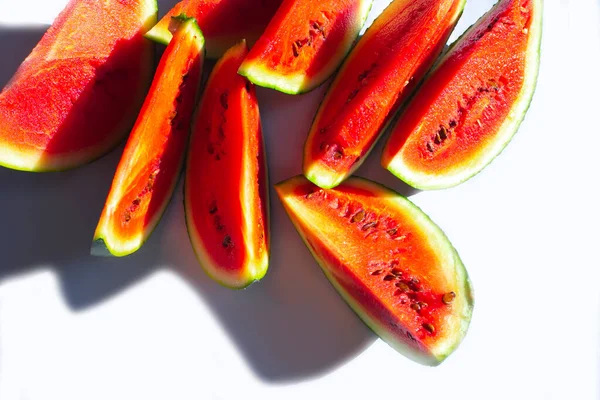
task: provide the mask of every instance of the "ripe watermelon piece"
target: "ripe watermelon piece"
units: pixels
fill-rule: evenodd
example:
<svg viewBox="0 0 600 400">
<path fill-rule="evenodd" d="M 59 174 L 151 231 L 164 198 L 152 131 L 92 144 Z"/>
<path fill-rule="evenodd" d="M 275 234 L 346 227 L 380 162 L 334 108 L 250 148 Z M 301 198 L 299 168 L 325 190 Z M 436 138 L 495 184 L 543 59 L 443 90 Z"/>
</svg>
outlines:
<svg viewBox="0 0 600 400">
<path fill-rule="evenodd" d="M 394 0 L 372 24 L 353 49 L 338 73 L 318 111 L 305 144 L 303 168 L 306 177 L 321 188 L 332 188 L 351 175 L 363 163 L 393 115 L 430 68 L 442 50 L 462 13 L 466 0 Z"/>
<path fill-rule="evenodd" d="M 244 38 L 250 46 L 257 40 L 281 4 L 282 0 L 183 0 L 178 3 L 147 33 L 146 37 L 159 43 L 168 44 L 172 37 L 169 27 L 172 17 L 182 14 L 196 19 L 202 31 L 206 41 L 206 56 L 211 59 L 221 57 L 228 49 Z"/>
<path fill-rule="evenodd" d="M 349 51 L 364 23 L 372 4 L 372 0 L 323 0 L 318 2 L 310 0 L 284 0 L 269 24 L 240 67 L 239 73 L 257 85 L 275 89 L 288 94 L 297 94 L 307 92 L 317 87 L 332 75 Z"/>
<path fill-rule="evenodd" d="M 369 327 L 392 347 L 409 358 L 426 365 L 437 365 L 446 359 L 458 346 L 467 332 L 473 308 L 473 294 L 468 275 L 458 254 L 443 232 L 417 207 L 407 199 L 380 185 L 354 176 L 333 189 L 321 189 L 301 175 L 276 185 L 276 190 L 291 220 L 328 279 L 348 304 Z"/>
<path fill-rule="evenodd" d="M 242 41 L 227 51 L 216 65 L 210 76 L 195 118 L 187 161 L 185 184 L 185 213 L 189 237 L 200 264 L 211 278 L 227 287 L 241 289 L 262 278 L 267 273 L 269 258 L 269 233 L 268 198 L 266 162 L 258 104 L 254 86 L 236 72 L 248 52 L 247 44 Z"/>
<path fill-rule="evenodd" d="M 150 235 L 162 216 L 172 195 L 182 168 L 195 103 L 201 80 L 204 55 L 204 39 L 194 19 L 178 19 L 178 27 L 171 42 L 163 54 L 147 97 L 126 145 L 118 167 L 95 233 L 91 252 L 95 255 L 110 256 L 125 256 L 137 251 Z"/>
<path fill-rule="evenodd" d="M 542 31 L 542 0 L 501 0 L 462 36 L 450 49 L 416 95 L 404 112 L 393 129 L 382 156 L 382 165 L 408 184 L 420 189 L 442 189 L 458 185 L 480 172 L 506 147 L 518 129 L 528 109 L 535 90 L 538 72 Z"/>
<path fill-rule="evenodd" d="M 57 18 L 0 94 L 0 165 L 14 169 L 39 172 L 69 169 L 96 159 L 117 145 L 131 128 L 151 80 L 154 56 L 154 46 L 142 36 L 157 22 L 157 0 L 123 0 L 119 1 L 85 0 L 71 0 Z M 94 21 L 93 26 L 81 21 Z"/>
</svg>

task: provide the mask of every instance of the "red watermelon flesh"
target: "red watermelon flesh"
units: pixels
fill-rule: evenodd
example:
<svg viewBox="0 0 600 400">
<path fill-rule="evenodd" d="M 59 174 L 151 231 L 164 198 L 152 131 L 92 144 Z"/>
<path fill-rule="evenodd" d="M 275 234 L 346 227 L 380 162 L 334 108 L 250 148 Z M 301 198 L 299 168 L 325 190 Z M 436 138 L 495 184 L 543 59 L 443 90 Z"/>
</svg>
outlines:
<svg viewBox="0 0 600 400">
<path fill-rule="evenodd" d="M 133 123 L 151 79 L 154 46 L 142 36 L 156 21 L 157 8 L 155 0 L 124 0 L 117 2 L 106 2 L 98 0 L 72 0 L 58 17 L 0 94 L 0 165 L 15 169 L 34 171 L 62 170 L 79 166 L 101 156 L 122 140 Z M 93 27 L 81 21 L 94 21 Z"/>
</svg>

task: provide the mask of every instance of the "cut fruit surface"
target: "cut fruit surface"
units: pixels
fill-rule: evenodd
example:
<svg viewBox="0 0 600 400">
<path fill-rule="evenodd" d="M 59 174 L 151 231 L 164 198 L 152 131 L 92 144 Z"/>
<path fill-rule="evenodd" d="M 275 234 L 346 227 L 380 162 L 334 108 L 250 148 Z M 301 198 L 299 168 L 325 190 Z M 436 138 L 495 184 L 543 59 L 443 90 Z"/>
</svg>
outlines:
<svg viewBox="0 0 600 400">
<path fill-rule="evenodd" d="M 280 198 L 297 230 L 329 280 L 349 305 L 370 328 L 395 349 L 415 361 L 428 365 L 437 365 L 456 349 L 467 332 L 473 306 L 472 288 L 466 271 L 456 251 L 442 231 L 417 207 L 407 199 L 382 186 L 360 178 L 351 178 L 334 189 L 320 189 L 302 176 L 275 185 Z"/>
<path fill-rule="evenodd" d="M 394 0 L 383 12 L 361 38 L 340 69 L 317 113 L 304 147 L 304 175 L 319 187 L 333 188 L 353 173 L 364 161 L 392 116 L 429 69 L 443 48 L 463 11 L 465 0 Z"/>
<path fill-rule="evenodd" d="M 265 155 L 258 104 L 254 86 L 236 72 L 248 51 L 246 42 L 240 42 L 225 53 L 216 65 L 211 74 L 195 117 L 186 168 L 185 189 L 185 212 L 188 231 L 192 245 L 201 265 L 210 277 L 225 286 L 240 289 L 262 278 L 267 272 L 269 257 L 269 234 L 267 176 Z"/>
<path fill-rule="evenodd" d="M 179 20 L 180 25 L 162 57 L 147 97 L 126 145 L 118 167 L 95 233 L 92 254 L 122 256 L 129 255 L 141 247 L 158 223 L 171 197 L 181 171 L 195 103 L 201 79 L 204 54 L 204 39 L 194 19 Z"/>
<path fill-rule="evenodd" d="M 147 30 L 156 23 L 157 8 L 155 0 L 126 0 L 115 2 L 96 0 L 79 1 L 71 0 L 60 14 L 0 94 L 0 165 L 10 168 L 36 172 L 62 170 L 76 167 L 96 159 L 117 145 L 129 131 L 139 110 L 151 80 L 154 54 L 154 45 L 143 37 Z"/>
<path fill-rule="evenodd" d="M 263 34 L 252 49 L 240 67 L 239 73 L 257 85 L 272 88 L 290 94 L 297 94 L 309 91 L 317 87 L 333 74 L 350 49 L 365 21 L 371 6 L 372 0 L 325 0 L 318 2 L 310 0 L 284 0 Z"/>
<path fill-rule="evenodd" d="M 208 58 L 220 58 L 226 50 L 244 38 L 251 45 L 258 39 L 283 0 L 183 0 L 178 3 L 146 34 L 147 38 L 163 44 L 168 44 L 172 37 L 169 27 L 171 21 L 171 17 L 183 14 L 196 19 L 202 31 L 206 41 L 206 54 Z"/>
<path fill-rule="evenodd" d="M 453 45 L 407 107 L 393 129 L 382 157 L 382 165 L 408 184 L 420 189 L 441 189 L 457 185 L 467 180 L 479 172 L 501 152 L 514 136 L 529 107 L 537 81 L 542 30 L 542 0 L 501 0 Z"/>
</svg>

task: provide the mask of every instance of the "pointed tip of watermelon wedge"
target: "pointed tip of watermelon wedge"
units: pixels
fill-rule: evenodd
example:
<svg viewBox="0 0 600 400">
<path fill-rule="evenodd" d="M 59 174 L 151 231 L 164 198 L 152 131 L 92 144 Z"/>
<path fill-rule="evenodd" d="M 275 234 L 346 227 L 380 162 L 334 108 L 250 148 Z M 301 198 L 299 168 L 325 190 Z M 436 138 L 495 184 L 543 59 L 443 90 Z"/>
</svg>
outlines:
<svg viewBox="0 0 600 400">
<path fill-rule="evenodd" d="M 304 167 L 304 176 L 310 181 L 316 185 L 323 189 L 330 189 L 334 188 L 344 181 L 348 176 L 347 174 L 341 175 L 329 169 L 318 163 L 313 163 L 310 165 Z"/>
<path fill-rule="evenodd" d="M 141 248 L 144 242 L 144 238 L 134 238 L 127 241 L 125 240 L 118 241 L 113 233 L 112 235 L 97 232 L 94 236 L 90 250 L 90 255 L 101 257 L 124 257 L 132 254 Z"/>
<path fill-rule="evenodd" d="M 144 36 L 145 38 L 157 43 L 165 45 L 168 45 L 172 38 L 172 34 L 169 30 L 162 27 L 158 25 L 156 25 L 148 31 Z"/>
<path fill-rule="evenodd" d="M 308 78 L 303 74 L 297 74 L 293 76 L 285 76 L 271 71 L 263 66 L 244 62 L 240 67 L 238 73 L 246 78 L 255 85 L 279 91 L 286 94 L 293 95 L 305 94 L 315 88 L 310 85 L 307 85 Z"/>
</svg>

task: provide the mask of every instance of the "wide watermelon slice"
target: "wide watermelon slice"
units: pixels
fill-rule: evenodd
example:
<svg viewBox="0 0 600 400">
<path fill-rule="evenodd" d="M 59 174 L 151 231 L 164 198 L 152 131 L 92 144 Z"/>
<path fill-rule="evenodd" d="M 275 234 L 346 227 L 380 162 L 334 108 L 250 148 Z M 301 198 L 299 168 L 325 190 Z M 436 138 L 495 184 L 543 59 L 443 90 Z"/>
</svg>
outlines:
<svg viewBox="0 0 600 400">
<path fill-rule="evenodd" d="M 304 147 L 304 175 L 318 186 L 325 188 L 334 187 L 348 177 L 363 163 L 390 120 L 404 100 L 409 96 L 443 49 L 464 8 L 465 0 L 395 0 L 388 6 L 363 35 L 342 66 L 320 107 Z"/>
<path fill-rule="evenodd" d="M 494 159 L 508 144 L 518 129 L 528 109 L 535 90 L 538 72 L 542 31 L 542 0 L 501 0 L 462 36 L 451 48 L 411 102 L 393 129 L 382 158 L 382 165 L 408 184 L 420 189 L 442 189 L 460 184 L 478 173 Z"/>
<path fill-rule="evenodd" d="M 76 167 L 100 157 L 122 140 L 133 124 L 151 80 L 155 46 L 142 36 L 157 22 L 157 0 L 128 0 L 114 1 L 92 0 L 71 0 L 21 66 L 0 95 L 0 165 L 10 168 L 29 171 L 53 171 Z"/>
<path fill-rule="evenodd" d="M 95 255 L 118 256 L 130 255 L 141 247 L 158 223 L 172 195 L 182 168 L 194 107 L 201 79 L 204 54 L 204 39 L 194 19 L 177 19 L 178 27 L 173 39 L 163 54 L 150 90 L 126 145 L 97 227 L 91 252 Z"/>
<path fill-rule="evenodd" d="M 172 17 L 182 14 L 196 19 L 202 31 L 206 41 L 206 52 L 207 58 L 219 58 L 232 46 L 244 38 L 250 46 L 258 39 L 277 10 L 283 0 L 183 0 L 178 3 L 147 33 L 146 37 L 162 44 L 168 44 L 172 37 L 169 27 Z"/>
<path fill-rule="evenodd" d="M 242 41 L 226 52 L 216 65 L 209 79 L 195 118 L 187 161 L 185 185 L 185 211 L 188 230 L 192 245 L 200 263 L 209 276 L 225 286 L 238 289 L 243 288 L 260 279 L 266 274 L 269 260 L 269 240 L 268 197 L 266 163 L 258 104 L 254 86 L 236 72 L 248 51 L 246 43 Z"/>
<path fill-rule="evenodd" d="M 372 0 L 284 0 L 263 34 L 251 50 L 241 66 L 239 72 L 257 85 L 271 88 L 290 94 L 297 94 L 307 92 L 317 87 L 333 74 L 349 51 L 365 21 L 371 6 Z"/>
<path fill-rule="evenodd" d="M 280 198 L 293 223 L 328 279 L 350 306 L 369 327 L 391 346 L 411 359 L 427 365 L 437 365 L 456 349 L 467 332 L 473 308 L 472 288 L 466 271 L 456 251 L 442 231 L 423 212 L 407 199 L 384 187 L 361 178 L 351 178 L 334 189 L 320 189 L 301 175 L 275 186 Z"/>
</svg>

